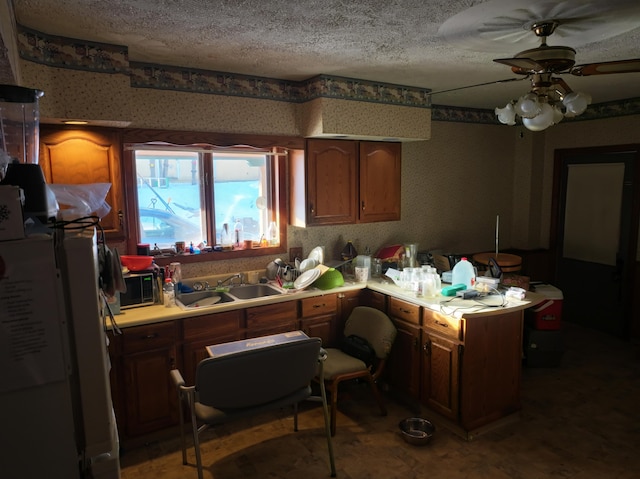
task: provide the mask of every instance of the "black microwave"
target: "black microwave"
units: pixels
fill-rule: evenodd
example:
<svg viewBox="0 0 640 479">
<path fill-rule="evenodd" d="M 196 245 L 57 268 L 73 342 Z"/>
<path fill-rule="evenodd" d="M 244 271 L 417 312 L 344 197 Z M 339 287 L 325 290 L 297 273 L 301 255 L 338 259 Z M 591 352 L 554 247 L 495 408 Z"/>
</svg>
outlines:
<svg viewBox="0 0 640 479">
<path fill-rule="evenodd" d="M 124 276 L 125 285 L 127 290 L 120 293 L 120 305 L 121 309 L 152 305 L 155 304 L 155 299 L 157 295 L 155 283 L 156 283 L 153 272 L 144 272 L 142 273 L 131 273 Z"/>
</svg>

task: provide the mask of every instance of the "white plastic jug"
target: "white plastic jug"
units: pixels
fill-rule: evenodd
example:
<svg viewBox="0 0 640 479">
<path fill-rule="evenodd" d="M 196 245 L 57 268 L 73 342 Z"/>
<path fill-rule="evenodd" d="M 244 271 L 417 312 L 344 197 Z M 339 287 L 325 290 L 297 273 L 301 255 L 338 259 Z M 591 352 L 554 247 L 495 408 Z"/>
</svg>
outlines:
<svg viewBox="0 0 640 479">
<path fill-rule="evenodd" d="M 473 265 L 468 261 L 466 257 L 464 257 L 457 263 L 456 263 L 452 270 L 452 285 L 460 284 L 464 284 L 468 288 L 472 288 L 475 283 L 475 271 Z"/>
</svg>

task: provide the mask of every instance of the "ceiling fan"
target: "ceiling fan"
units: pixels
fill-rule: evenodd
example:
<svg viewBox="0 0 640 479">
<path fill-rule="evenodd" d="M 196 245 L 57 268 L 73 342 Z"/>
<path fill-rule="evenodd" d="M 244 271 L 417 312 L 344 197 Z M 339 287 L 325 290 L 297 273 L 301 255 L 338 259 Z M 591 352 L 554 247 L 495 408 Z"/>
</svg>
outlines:
<svg viewBox="0 0 640 479">
<path fill-rule="evenodd" d="M 510 102 L 503 108 L 495 108 L 500 122 L 514 126 L 516 114 L 521 117 L 524 125 L 531 130 L 538 131 L 558 122 L 565 116 L 577 116 L 584 112 L 591 101 L 589 94 L 573 91 L 565 81 L 557 75 L 591 76 L 596 75 L 640 72 L 640 58 L 576 65 L 575 60 L 576 50 L 567 46 L 548 46 L 547 39 L 562 22 L 559 20 L 547 20 L 532 23 L 530 29 L 541 41 L 540 46 L 520 52 L 511 58 L 499 58 L 492 61 L 509 66 L 519 77 L 511 78 L 439 91 L 431 92 L 431 95 L 492 84 L 526 80 L 530 80 L 531 90 L 515 102 Z"/>
</svg>

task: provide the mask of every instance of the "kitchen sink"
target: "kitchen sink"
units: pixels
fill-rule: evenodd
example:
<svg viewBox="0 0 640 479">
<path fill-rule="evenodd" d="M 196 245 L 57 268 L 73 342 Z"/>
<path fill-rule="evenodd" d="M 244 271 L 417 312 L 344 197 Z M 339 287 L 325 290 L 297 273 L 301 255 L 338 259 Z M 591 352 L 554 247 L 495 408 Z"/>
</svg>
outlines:
<svg viewBox="0 0 640 479">
<path fill-rule="evenodd" d="M 235 286 L 230 289 L 229 295 L 241 300 L 258 298 L 282 294 L 282 292 L 267 284 L 257 284 L 253 285 L 247 285 Z"/>
<path fill-rule="evenodd" d="M 176 298 L 176 304 L 182 309 L 191 309 L 208 307 L 222 303 L 231 302 L 236 299 L 223 292 L 209 291 L 194 291 L 196 292 L 182 293 Z"/>
</svg>

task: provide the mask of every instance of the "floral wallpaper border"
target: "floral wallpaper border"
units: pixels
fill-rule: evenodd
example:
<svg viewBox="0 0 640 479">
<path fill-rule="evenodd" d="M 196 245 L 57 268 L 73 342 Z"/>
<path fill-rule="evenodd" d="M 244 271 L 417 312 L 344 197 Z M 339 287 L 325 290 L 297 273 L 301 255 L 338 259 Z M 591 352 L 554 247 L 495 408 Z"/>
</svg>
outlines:
<svg viewBox="0 0 640 479">
<path fill-rule="evenodd" d="M 315 98 L 322 97 L 424 108 L 431 108 L 433 121 L 442 121 L 493 124 L 499 123 L 493 111 L 489 110 L 432 105 L 429 96 L 430 89 L 383 83 L 322 74 L 300 82 L 255 76 L 138 62 L 130 62 L 128 58 L 128 47 L 46 34 L 18 25 L 18 47 L 21 58 L 48 66 L 114 74 L 129 75 L 132 87 L 245 97 L 292 102 L 305 102 Z M 640 114 L 640 97 L 629 100 L 591 105 L 585 114 L 565 121 L 577 121 Z"/>
</svg>

